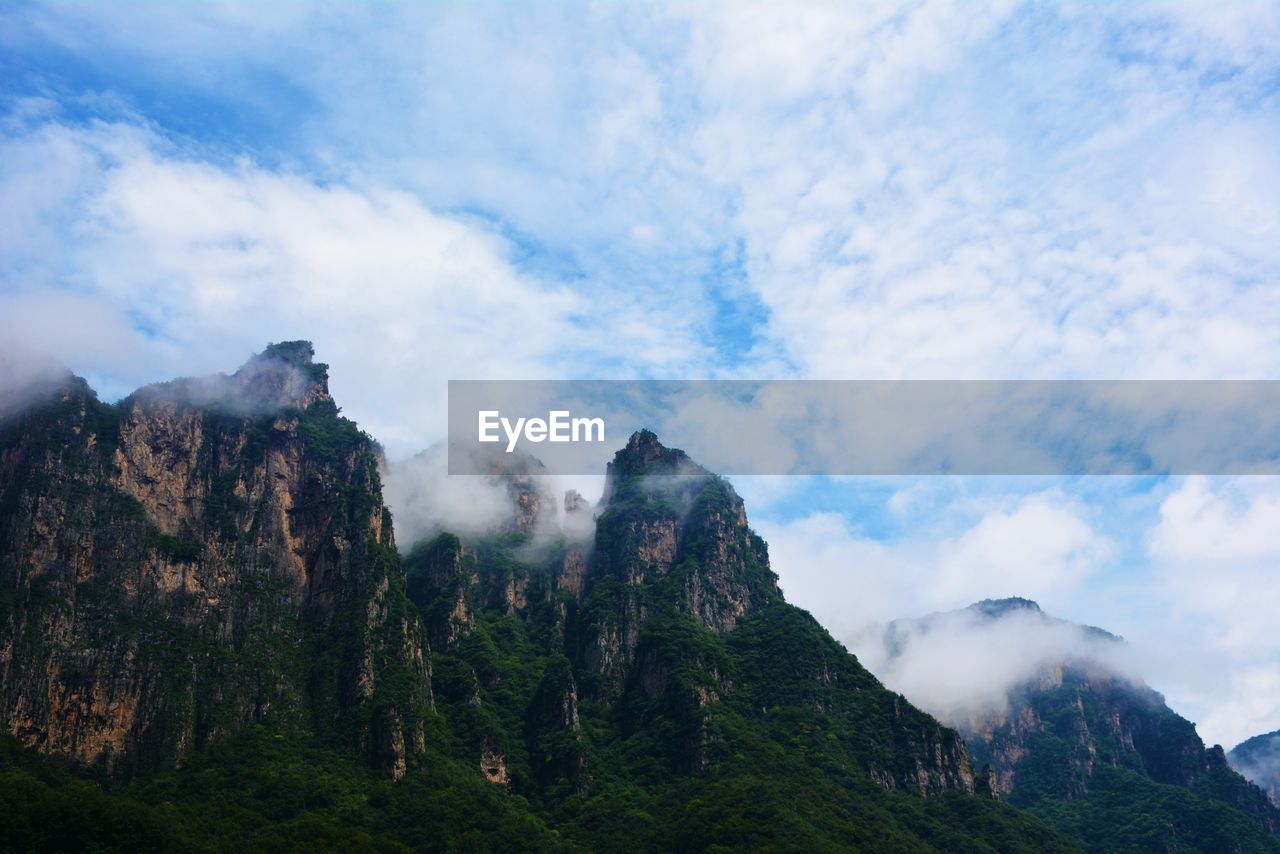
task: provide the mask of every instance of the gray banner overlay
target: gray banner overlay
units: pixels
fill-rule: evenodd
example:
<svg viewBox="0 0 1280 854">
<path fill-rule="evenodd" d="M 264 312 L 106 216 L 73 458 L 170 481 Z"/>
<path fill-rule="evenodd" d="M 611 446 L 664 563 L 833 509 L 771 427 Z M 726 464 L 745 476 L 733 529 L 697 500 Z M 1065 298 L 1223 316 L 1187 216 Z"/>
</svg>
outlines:
<svg viewBox="0 0 1280 854">
<path fill-rule="evenodd" d="M 710 470 L 723 474 L 882 475 L 1079 475 L 1280 474 L 1280 381 L 449 381 L 449 473 L 472 474 L 533 470 L 553 474 L 597 474 L 635 430 L 651 429 L 666 446 L 682 448 Z"/>
</svg>

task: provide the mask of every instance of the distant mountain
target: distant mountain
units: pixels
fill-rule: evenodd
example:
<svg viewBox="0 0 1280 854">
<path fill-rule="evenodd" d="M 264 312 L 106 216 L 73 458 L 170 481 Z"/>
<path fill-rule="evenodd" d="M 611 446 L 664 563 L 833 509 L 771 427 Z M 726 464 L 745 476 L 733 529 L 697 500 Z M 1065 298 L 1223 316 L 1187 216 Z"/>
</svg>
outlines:
<svg viewBox="0 0 1280 854">
<path fill-rule="evenodd" d="M 1233 768 L 1267 792 L 1273 802 L 1280 806 L 1280 730 L 1248 739 L 1230 751 L 1226 757 Z"/>
<path fill-rule="evenodd" d="M 1033 668 L 1004 691 L 1002 701 L 982 710 L 972 707 L 943 717 L 963 733 L 975 763 L 985 763 L 993 770 L 997 792 L 1011 804 L 1030 809 L 1091 850 L 1280 850 L 1280 811 L 1254 786 L 1230 768 L 1221 747 L 1206 748 L 1191 723 L 1170 710 L 1161 695 L 1117 668 L 1114 653 L 1121 639 L 1100 629 L 1077 625 L 1048 616 L 1030 599 L 985 600 L 962 610 L 892 623 L 885 637 L 892 658 L 912 655 L 912 646 L 940 633 L 949 638 L 993 632 L 1006 647 L 991 654 L 1018 654 L 1007 645 L 1015 638 L 1027 647 L 1044 650 Z"/>
</svg>

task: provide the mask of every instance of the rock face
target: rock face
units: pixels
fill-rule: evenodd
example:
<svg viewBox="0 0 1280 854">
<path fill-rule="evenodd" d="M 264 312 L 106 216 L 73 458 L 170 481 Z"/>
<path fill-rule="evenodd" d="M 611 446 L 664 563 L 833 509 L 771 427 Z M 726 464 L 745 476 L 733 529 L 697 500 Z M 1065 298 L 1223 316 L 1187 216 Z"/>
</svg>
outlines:
<svg viewBox="0 0 1280 854">
<path fill-rule="evenodd" d="M 1191 723 L 1170 710 L 1157 692 L 1085 663 L 1049 665 L 1036 679 L 1018 687 L 1012 696 L 1008 713 L 986 720 L 970 737 L 975 756 L 991 761 L 1000 793 L 1012 795 L 1024 785 L 1043 787 L 1056 796 L 1069 799 L 1086 795 L 1095 771 L 1102 766 L 1135 768 L 1155 781 L 1194 790 L 1230 786 L 1240 791 L 1237 806 L 1251 808 L 1249 788 L 1230 771 L 1221 747 L 1206 748 Z M 1047 775 L 1042 753 L 1051 749 L 1050 736 L 1059 767 L 1054 774 Z"/>
<path fill-rule="evenodd" d="M 889 647 L 900 654 L 913 635 L 926 634 L 961 616 L 971 631 L 982 631 L 1005 619 L 1018 619 L 1026 632 L 1040 627 L 1061 636 L 1069 628 L 1091 643 L 1074 643 L 1070 654 L 1041 662 L 1030 675 L 1009 690 L 1005 707 L 948 721 L 964 734 L 974 761 L 990 765 L 998 795 L 1015 804 L 1029 805 L 1044 800 L 1073 801 L 1088 797 L 1096 779 L 1105 769 L 1122 769 L 1157 783 L 1176 786 L 1238 808 L 1273 833 L 1280 830 L 1280 812 L 1252 785 L 1230 768 L 1221 746 L 1206 747 L 1191 722 L 1173 712 L 1158 692 L 1117 672 L 1108 664 L 1107 649 L 1124 643 L 1121 639 L 1098 628 L 1078 626 L 1045 615 L 1036 603 L 1024 598 L 978 602 L 963 611 L 895 623 L 890 630 Z"/>
<path fill-rule="evenodd" d="M 419 569 L 409 581 L 407 592 L 413 601 L 430 602 L 431 607 L 423 611 L 423 618 L 431 648 L 440 651 L 446 650 L 470 634 L 474 626 L 474 618 L 468 601 L 468 593 L 479 580 L 474 570 L 472 555 L 468 555 L 458 538 L 450 533 L 436 539 L 419 557 Z"/>
<path fill-rule="evenodd" d="M 408 557 L 409 594 L 422 611 L 435 651 L 437 696 L 488 777 L 522 793 L 585 792 L 607 780 L 628 779 L 615 751 L 644 758 L 643 776 L 660 767 L 676 777 L 707 774 L 745 749 L 733 733 L 742 729 L 769 730 L 775 717 L 803 727 L 815 753 L 883 786 L 919 795 L 990 790 L 974 771 L 959 735 L 887 690 L 807 614 L 784 602 L 762 541 L 748 526 L 743 503 L 728 483 L 692 462 L 683 452 L 662 446 L 652 433 L 640 432 L 613 458 L 591 544 L 575 533 L 588 510 L 579 496 L 566 496 L 563 539 L 530 537 L 517 524 L 484 538 L 468 540 L 445 534 L 414 548 Z"/>
<path fill-rule="evenodd" d="M 249 724 L 268 722 L 305 728 L 351 744 L 389 774 L 399 776 L 423 745 L 422 717 L 430 705 L 429 660 L 417 616 L 407 605 L 389 514 L 382 504 L 375 445 L 340 415 L 328 394 L 326 367 L 313 362 L 308 342 L 272 345 L 231 376 L 186 380 L 143 389 L 114 406 L 102 405 L 81 380 L 69 380 L 53 398 L 6 421 L 0 441 L 0 722 L 26 744 L 116 769 L 161 765 Z"/>
<path fill-rule="evenodd" d="M 607 689 L 618 687 L 620 679 L 635 658 L 641 630 L 659 600 L 717 634 L 729 633 L 743 616 L 781 598 L 763 541 L 748 528 L 743 504 L 730 485 L 691 461 L 682 451 L 664 448 L 650 431 L 637 432 L 608 466 L 603 513 L 598 520 L 592 581 L 600 593 L 587 606 L 589 624 L 583 628 L 583 655 L 588 667 L 602 675 Z"/>
</svg>

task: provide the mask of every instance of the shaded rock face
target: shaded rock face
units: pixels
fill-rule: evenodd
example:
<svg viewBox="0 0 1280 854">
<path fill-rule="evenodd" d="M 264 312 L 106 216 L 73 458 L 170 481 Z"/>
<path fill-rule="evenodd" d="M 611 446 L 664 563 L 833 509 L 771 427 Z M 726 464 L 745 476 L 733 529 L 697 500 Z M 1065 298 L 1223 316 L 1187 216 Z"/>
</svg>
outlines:
<svg viewBox="0 0 1280 854">
<path fill-rule="evenodd" d="M 0 439 L 0 585 L 0 723 L 28 745 L 114 768 L 158 766 L 251 723 L 272 722 L 300 726 L 349 742 L 390 775 L 399 776 L 423 746 L 422 717 L 430 703 L 429 660 L 417 616 L 403 604 L 403 578 L 378 480 L 375 446 L 339 415 L 328 394 L 324 365 L 312 364 L 310 344 L 294 342 L 267 349 L 234 375 L 147 387 L 114 407 L 100 404 L 82 381 L 70 381 L 55 397 L 5 422 Z"/>
<path fill-rule="evenodd" d="M 422 614 L 430 645 L 434 650 L 445 651 L 470 634 L 474 627 L 474 617 L 467 597 L 479 580 L 474 569 L 474 555 L 470 555 L 456 536 L 445 533 L 417 552 L 413 572 L 408 581 L 407 593 L 413 601 L 423 603 Z"/>
<path fill-rule="evenodd" d="M 891 625 L 887 638 L 890 651 L 899 655 L 913 635 L 925 634 L 963 616 L 976 631 L 1008 618 L 1021 620 L 1025 630 L 1039 626 L 1059 632 L 1068 627 L 1098 645 L 1078 645 L 1075 652 L 1041 663 L 1030 676 L 1010 689 L 1004 709 L 974 713 L 953 723 L 964 736 L 975 762 L 989 765 L 997 794 L 1015 804 L 1031 804 L 1041 799 L 1074 800 L 1087 796 L 1100 769 L 1123 769 L 1227 803 L 1254 817 L 1266 830 L 1280 830 L 1280 814 L 1257 789 L 1230 768 L 1221 747 L 1206 747 L 1191 723 L 1171 710 L 1159 693 L 1116 672 L 1100 659 L 1123 640 L 1100 629 L 1071 624 L 1044 614 L 1036 603 L 1025 599 L 984 600 L 964 610 Z"/>
<path fill-rule="evenodd" d="M 979 779 L 961 738 L 953 731 L 937 726 L 936 722 L 909 706 L 903 697 L 894 697 L 892 704 L 894 722 L 905 731 L 900 736 L 911 746 L 912 758 L 910 766 L 895 773 L 887 769 L 871 768 L 871 777 L 886 788 L 903 790 L 930 796 L 956 791 L 972 794 L 979 793 L 991 795 L 990 783 L 984 779 Z"/>
<path fill-rule="evenodd" d="M 535 533 L 547 524 L 554 511 L 548 495 L 539 489 L 533 480 L 522 475 L 509 478 L 508 487 L 515 511 L 510 529 L 518 533 Z"/>
<path fill-rule="evenodd" d="M 730 736 L 716 723 L 716 711 L 727 706 L 765 715 L 771 707 L 801 708 L 825 725 L 839 728 L 856 719 L 867 740 L 880 745 L 862 756 L 867 773 L 884 786 L 926 796 L 952 791 L 974 794 L 979 784 L 960 736 L 885 689 L 809 616 L 784 602 L 763 541 L 749 528 L 742 500 L 727 483 L 689 460 L 683 452 L 661 446 L 651 432 L 636 433 L 610 466 L 584 598 L 573 620 L 577 666 L 590 677 L 587 692 L 596 700 L 615 705 L 626 733 L 658 722 L 671 729 L 671 761 L 684 773 L 701 774 L 733 750 Z M 777 637 L 796 645 L 789 652 L 772 648 Z M 769 662 L 762 672 L 744 662 Z"/>
<path fill-rule="evenodd" d="M 496 451 L 483 455 L 480 465 L 492 482 L 501 485 L 506 491 L 511 507 L 511 515 L 502 521 L 499 533 L 534 534 L 552 524 L 555 514 L 554 497 L 544 489 L 542 483 L 536 476 L 545 473 L 545 466 L 521 448 L 514 453 L 508 454 Z"/>
<path fill-rule="evenodd" d="M 1053 785 L 1056 795 L 1070 799 L 1088 793 L 1088 782 L 1098 765 L 1146 767 L 1157 781 L 1191 787 L 1197 778 L 1197 766 L 1203 766 L 1204 748 L 1186 722 L 1170 713 L 1162 715 L 1163 700 L 1157 693 L 1083 662 L 1072 665 L 1049 665 L 1034 679 L 1014 689 L 1007 710 L 962 725 L 976 754 L 991 763 L 998 793 L 1012 796 L 1024 778 L 1040 777 L 1044 772 L 1037 764 L 1042 734 L 1051 731 L 1071 748 L 1060 757 Z M 1184 767 L 1179 761 L 1171 764 L 1153 748 L 1171 739 L 1183 742 L 1177 753 L 1193 760 Z"/>
<path fill-rule="evenodd" d="M 966 734 L 974 758 L 991 764 L 998 792 L 1019 804 L 1040 794 L 1068 800 L 1085 796 L 1099 767 L 1126 768 L 1161 783 L 1177 786 L 1225 802 L 1252 816 L 1270 832 L 1280 831 L 1280 814 L 1258 789 L 1230 768 L 1221 746 L 1206 747 L 1190 722 L 1170 710 L 1159 693 L 1086 663 L 1048 666 L 1038 678 L 1014 690 L 1007 713 L 993 717 Z"/>
<path fill-rule="evenodd" d="M 568 784 L 576 792 L 585 792 L 590 788 L 592 777 L 580 720 L 578 691 L 570 662 L 562 656 L 555 656 L 544 670 L 527 714 L 526 738 L 532 748 L 531 753 L 534 758 L 534 774 L 542 786 Z"/>
<path fill-rule="evenodd" d="M 478 752 L 486 776 L 519 792 L 587 792 L 604 776 L 625 778 L 629 771 L 616 766 L 619 755 L 597 756 L 601 737 L 678 775 L 706 775 L 719 763 L 761 745 L 738 742 L 734 726 L 765 731 L 781 710 L 781 720 L 802 721 L 818 752 L 838 752 L 845 767 L 858 769 L 888 788 L 918 795 L 991 790 L 974 772 L 960 736 L 885 688 L 807 614 L 784 602 L 763 543 L 748 527 L 743 503 L 728 484 L 641 432 L 614 459 L 591 544 L 570 520 L 591 513 L 579 496 L 566 496 L 564 537 L 558 540 L 507 531 L 462 539 L 447 533 L 414 547 L 406 557 L 409 596 L 420 608 L 436 654 L 436 687 L 441 708 L 462 722 L 468 748 Z"/>
<path fill-rule="evenodd" d="M 567 517 L 571 517 L 580 514 L 589 514 L 590 510 L 589 504 L 586 500 L 578 491 L 570 489 L 565 493 L 563 501 L 564 510 Z"/>
<path fill-rule="evenodd" d="M 556 590 L 565 592 L 575 604 L 580 602 L 584 593 L 588 564 L 587 553 L 582 547 L 572 547 L 565 552 L 555 577 Z"/>
<path fill-rule="evenodd" d="M 715 633 L 728 633 L 741 618 L 781 596 L 762 540 L 748 528 L 744 505 L 729 484 L 692 462 L 682 451 L 662 447 L 650 431 L 636 433 L 608 467 L 604 507 L 597 523 L 596 547 L 590 582 L 600 591 L 595 601 L 587 602 L 589 624 L 583 633 L 585 663 L 617 687 L 634 658 L 641 631 L 657 599 L 671 605 Z"/>
</svg>

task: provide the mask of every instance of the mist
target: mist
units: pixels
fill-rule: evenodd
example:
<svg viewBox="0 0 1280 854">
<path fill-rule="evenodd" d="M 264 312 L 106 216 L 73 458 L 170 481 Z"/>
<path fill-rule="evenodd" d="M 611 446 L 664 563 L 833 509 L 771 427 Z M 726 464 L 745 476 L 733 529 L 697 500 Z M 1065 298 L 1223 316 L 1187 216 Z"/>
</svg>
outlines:
<svg viewBox="0 0 1280 854">
<path fill-rule="evenodd" d="M 1008 711 L 1010 693 L 1018 687 L 1041 679 L 1054 667 L 1068 664 L 1087 669 L 1096 669 L 1141 685 L 1141 670 L 1135 651 L 1121 639 L 1102 631 L 1050 617 L 1026 600 L 1008 600 L 1019 604 L 997 612 L 976 607 L 891 623 L 881 631 L 868 631 L 852 643 L 855 653 L 886 685 L 953 727 L 970 731 L 986 720 L 1003 716 Z"/>
<path fill-rule="evenodd" d="M 37 400 L 51 394 L 70 377 L 70 371 L 52 358 L 9 341 L 0 351 L 0 419 L 7 418 L 32 404 Z"/>
<path fill-rule="evenodd" d="M 309 363 L 315 352 L 309 342 L 296 341 L 269 345 L 263 352 L 253 356 L 232 375 L 221 373 L 199 377 L 185 377 L 141 387 L 129 397 L 141 400 L 163 400 L 224 413 L 247 417 L 271 414 L 289 408 L 304 408 L 327 391 L 327 365 Z"/>
<path fill-rule="evenodd" d="M 1232 750 L 1228 755 L 1228 760 L 1234 769 L 1264 790 L 1273 801 L 1280 805 L 1280 731 L 1252 738 Z"/>
<path fill-rule="evenodd" d="M 531 560 L 546 542 L 559 541 L 582 545 L 595 537 L 594 509 L 603 490 L 603 476 L 564 477 L 539 474 L 542 465 L 530 455 L 495 455 L 484 467 L 491 475 L 449 475 L 448 450 L 444 443 L 437 443 L 414 456 L 385 462 L 382 475 L 384 499 L 393 513 L 398 544 L 405 552 L 418 542 L 445 531 L 469 538 L 518 531 L 532 535 L 527 546 Z"/>
</svg>

